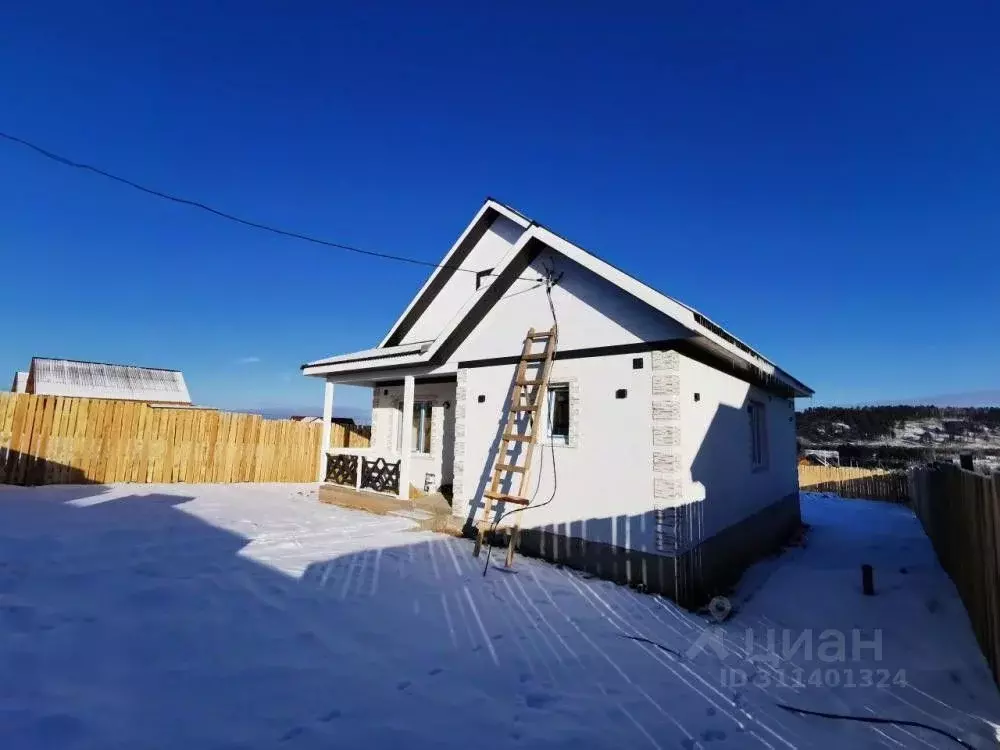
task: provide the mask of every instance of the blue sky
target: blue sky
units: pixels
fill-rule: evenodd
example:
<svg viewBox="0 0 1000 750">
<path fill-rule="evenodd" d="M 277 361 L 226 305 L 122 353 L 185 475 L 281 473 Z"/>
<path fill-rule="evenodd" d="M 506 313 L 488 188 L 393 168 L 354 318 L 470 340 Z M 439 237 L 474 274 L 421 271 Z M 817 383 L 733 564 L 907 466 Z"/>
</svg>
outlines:
<svg viewBox="0 0 1000 750">
<path fill-rule="evenodd" d="M 1000 129 L 999 5 L 990 3 L 854 2 L 682 3 L 453 3 L 69 2 L 42 2 L 0 10 L 0 129 L 110 171 L 265 222 L 368 248 L 438 261 L 487 194 L 496 196 L 666 292 L 702 310 L 817 390 L 816 404 L 867 402 L 998 388 Z M 34 354 L 183 368 L 196 401 L 229 408 L 319 408 L 321 385 L 297 374 L 303 360 L 374 346 L 423 281 L 426 270 L 267 236 L 52 163 L 0 141 L 0 246 L 6 326 L 0 346 L 0 378 L 5 380 Z M 362 393 L 339 398 L 340 405 L 358 406 Z"/>
</svg>

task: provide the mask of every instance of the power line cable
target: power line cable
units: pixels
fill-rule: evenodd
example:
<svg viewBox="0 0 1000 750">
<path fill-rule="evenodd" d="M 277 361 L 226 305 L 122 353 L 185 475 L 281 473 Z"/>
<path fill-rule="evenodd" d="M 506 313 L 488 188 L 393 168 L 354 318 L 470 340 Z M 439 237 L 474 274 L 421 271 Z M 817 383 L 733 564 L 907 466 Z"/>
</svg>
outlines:
<svg viewBox="0 0 1000 750">
<path fill-rule="evenodd" d="M 199 201 L 168 193 L 133 181 L 92 165 L 76 161 L 53 152 L 25 139 L 0 131 L 0 138 L 25 147 L 47 158 L 65 166 L 90 172 L 155 197 L 208 212 L 218 217 L 249 227 L 278 235 L 311 243 L 373 257 L 440 269 L 445 269 L 494 276 L 500 275 L 492 272 L 485 274 L 476 270 L 448 264 L 439 264 L 409 257 L 369 250 L 277 227 L 241 217 L 213 207 Z M 537 281 L 536 278 L 518 277 L 518 280 Z"/>
</svg>

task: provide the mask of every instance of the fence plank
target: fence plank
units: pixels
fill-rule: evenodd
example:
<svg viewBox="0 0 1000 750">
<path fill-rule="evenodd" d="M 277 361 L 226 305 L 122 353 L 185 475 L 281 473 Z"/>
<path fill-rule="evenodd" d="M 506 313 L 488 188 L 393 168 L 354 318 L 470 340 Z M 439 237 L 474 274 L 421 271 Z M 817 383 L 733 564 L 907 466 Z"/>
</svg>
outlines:
<svg viewBox="0 0 1000 750">
<path fill-rule="evenodd" d="M 167 433 L 169 425 L 170 411 L 157 409 L 156 430 L 154 440 L 154 459 L 152 473 L 152 483 L 162 483 L 164 480 L 164 474 L 167 456 Z"/>
<path fill-rule="evenodd" d="M 79 405 L 74 399 L 66 398 L 65 403 L 64 440 L 62 454 L 60 458 L 62 469 L 59 475 L 58 483 L 72 483 L 76 480 L 73 464 L 75 440 L 79 414 Z"/>
<path fill-rule="evenodd" d="M 0 482 L 7 482 L 7 463 L 11 454 L 12 442 L 12 426 L 15 407 L 18 400 L 16 394 L 0 394 Z"/>
<path fill-rule="evenodd" d="M 57 483 L 70 483 L 74 481 L 74 471 L 72 465 L 73 454 L 79 409 L 77 404 L 72 398 L 64 398 L 63 445 L 59 461 L 61 469 L 57 478 Z"/>
<path fill-rule="evenodd" d="M 97 432 L 101 402 L 87 399 L 83 401 L 86 407 L 86 421 L 84 425 L 84 436 L 81 442 L 80 451 L 81 451 L 79 468 L 81 472 L 81 481 L 92 481 L 92 469 L 95 452 L 94 443 Z"/>
<path fill-rule="evenodd" d="M 21 434 L 25 417 L 28 399 L 16 398 L 13 406 L 10 419 L 11 421 L 9 447 L 9 453 L 6 464 L 5 481 L 13 483 L 18 481 L 19 447 L 22 439 Z"/>
<path fill-rule="evenodd" d="M 140 476 L 144 471 L 143 455 L 145 446 L 144 433 L 146 422 L 150 410 L 148 406 L 142 405 L 137 412 L 134 434 L 134 445 L 132 453 L 132 460 L 127 481 L 132 482 L 137 482 L 141 481 Z"/>
<path fill-rule="evenodd" d="M 42 402 L 42 397 L 26 400 L 24 412 L 19 425 L 18 446 L 19 455 L 15 481 L 19 483 L 26 483 L 27 476 L 31 466 L 30 453 L 32 441 L 32 432 L 37 412 Z"/>
</svg>

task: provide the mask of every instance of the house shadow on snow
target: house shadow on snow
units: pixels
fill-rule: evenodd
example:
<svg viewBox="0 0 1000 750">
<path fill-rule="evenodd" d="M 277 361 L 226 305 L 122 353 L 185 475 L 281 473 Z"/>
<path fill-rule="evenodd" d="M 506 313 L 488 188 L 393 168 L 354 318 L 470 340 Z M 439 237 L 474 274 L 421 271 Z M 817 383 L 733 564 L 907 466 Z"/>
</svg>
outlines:
<svg viewBox="0 0 1000 750">
<path fill-rule="evenodd" d="M 0 485 L 7 484 L 25 485 L 62 484 L 84 485 L 93 483 L 82 470 L 50 459 L 12 449 L 0 449 Z"/>
<path fill-rule="evenodd" d="M 618 636 L 620 630 L 660 628 L 657 606 L 630 595 L 616 631 L 598 599 L 588 595 L 570 572 L 521 559 L 512 571 L 491 570 L 486 578 L 467 541 L 440 535 L 366 534 L 389 519 L 317 505 L 314 521 L 335 513 L 325 528 L 328 554 L 313 546 L 310 560 L 299 557 L 320 528 L 303 526 L 276 507 L 254 540 L 202 520 L 218 506 L 214 494 L 146 493 L 143 487 L 65 486 L 0 490 L 0 658 L 14 687 L 0 693 L 0 746 L 30 749 L 84 745 L 102 747 L 328 748 L 333 747 L 467 748 L 469 737 L 459 723 L 467 716 L 495 747 L 627 745 L 655 735 L 665 748 L 690 740 L 669 717 L 634 691 L 637 682 L 698 701 L 696 681 L 680 673 L 662 672 L 641 647 Z M 239 486 L 226 488 L 232 523 L 257 525 L 253 512 L 239 513 Z M 726 717 L 707 712 L 702 705 L 697 726 L 715 738 Z M 581 640 L 581 625 L 592 634 Z"/>
</svg>

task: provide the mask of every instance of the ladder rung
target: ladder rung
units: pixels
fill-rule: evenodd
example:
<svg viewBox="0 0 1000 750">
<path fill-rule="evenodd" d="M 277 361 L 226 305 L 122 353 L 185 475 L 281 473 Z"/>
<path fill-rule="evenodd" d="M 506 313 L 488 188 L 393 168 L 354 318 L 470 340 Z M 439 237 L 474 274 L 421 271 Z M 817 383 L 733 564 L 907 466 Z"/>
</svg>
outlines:
<svg viewBox="0 0 1000 750">
<path fill-rule="evenodd" d="M 503 440 L 508 441 L 514 441 L 527 442 L 532 440 L 534 436 L 528 435 L 521 435 L 510 433 L 504 433 Z"/>
<path fill-rule="evenodd" d="M 511 407 L 511 411 L 519 412 L 530 411 L 535 411 L 537 407 L 536 405 L 526 405 L 522 404 Z"/>
<path fill-rule="evenodd" d="M 548 340 L 552 335 L 551 331 L 544 331 L 546 332 L 536 333 L 526 337 L 533 341 Z"/>
<path fill-rule="evenodd" d="M 516 385 L 521 387 L 528 386 L 536 386 L 542 384 L 543 381 L 540 379 L 531 379 L 527 380 L 517 380 Z"/>
<path fill-rule="evenodd" d="M 495 469 L 500 471 L 504 471 L 520 473 L 525 473 L 525 467 L 509 464 L 496 464 Z"/>
<path fill-rule="evenodd" d="M 541 361 L 547 359 L 547 354 L 543 352 L 544 353 L 540 353 L 526 354 L 521 358 L 525 361 Z"/>
<path fill-rule="evenodd" d="M 500 493 L 494 493 L 488 490 L 484 492 L 484 496 L 488 498 L 496 501 L 522 505 L 528 505 L 531 501 L 526 498 Z"/>
</svg>

